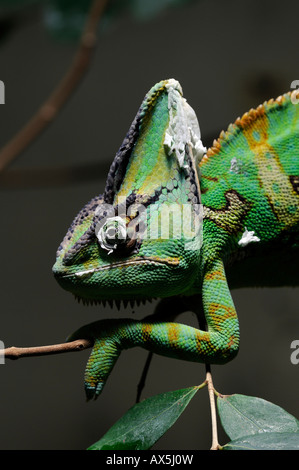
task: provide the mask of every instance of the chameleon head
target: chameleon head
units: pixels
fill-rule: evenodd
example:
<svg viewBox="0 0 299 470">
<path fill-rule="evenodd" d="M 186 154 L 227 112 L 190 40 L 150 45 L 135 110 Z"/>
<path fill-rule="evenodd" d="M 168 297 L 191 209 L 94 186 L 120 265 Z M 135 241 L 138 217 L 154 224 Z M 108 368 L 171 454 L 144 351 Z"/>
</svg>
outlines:
<svg viewBox="0 0 299 470">
<path fill-rule="evenodd" d="M 195 113 L 183 97 L 179 83 L 173 79 L 160 82 L 151 89 L 145 97 L 124 141 L 115 157 L 108 175 L 104 194 L 93 199 L 82 209 L 74 220 L 58 250 L 53 272 L 61 286 L 78 297 L 90 300 L 122 300 L 145 299 L 192 293 L 186 290 L 186 286 L 192 286 L 197 280 L 201 241 L 201 210 L 196 161 L 205 151 L 200 139 L 200 133 Z"/>
</svg>

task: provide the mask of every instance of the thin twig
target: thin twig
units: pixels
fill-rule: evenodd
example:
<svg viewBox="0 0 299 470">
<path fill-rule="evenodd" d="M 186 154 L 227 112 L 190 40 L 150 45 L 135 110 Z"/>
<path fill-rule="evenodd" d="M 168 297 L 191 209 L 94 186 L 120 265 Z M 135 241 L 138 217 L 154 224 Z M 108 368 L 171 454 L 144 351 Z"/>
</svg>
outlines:
<svg viewBox="0 0 299 470">
<path fill-rule="evenodd" d="M 15 360 L 24 357 L 40 356 L 56 354 L 68 352 L 74 352 L 81 351 L 88 348 L 92 347 L 93 344 L 92 341 L 85 339 L 80 339 L 75 341 L 58 344 L 44 346 L 30 347 L 14 347 L 14 346 L 0 350 L 0 356 L 5 358 Z"/>
<path fill-rule="evenodd" d="M 79 46 L 72 63 L 69 69 L 56 88 L 32 118 L 28 122 L 0 151 L 0 172 L 4 170 L 13 160 L 33 142 L 36 138 L 54 119 L 62 107 L 72 94 L 82 79 L 87 70 L 91 60 L 92 53 L 95 47 L 97 35 L 97 26 L 108 0 L 94 0 L 91 6 L 84 29 L 79 42 Z"/>
<path fill-rule="evenodd" d="M 142 374 L 141 378 L 137 387 L 137 390 L 136 403 L 139 403 L 140 401 L 141 394 L 145 385 L 145 383 L 149 368 L 152 360 L 153 354 L 152 352 L 149 352 Z"/>
<path fill-rule="evenodd" d="M 217 425 L 217 418 L 215 402 L 215 398 L 214 389 L 210 367 L 209 365 L 206 365 L 206 382 L 208 386 L 209 397 L 210 401 L 211 414 L 212 426 L 212 443 L 211 450 L 218 450 L 219 448 L 218 436 Z"/>
</svg>

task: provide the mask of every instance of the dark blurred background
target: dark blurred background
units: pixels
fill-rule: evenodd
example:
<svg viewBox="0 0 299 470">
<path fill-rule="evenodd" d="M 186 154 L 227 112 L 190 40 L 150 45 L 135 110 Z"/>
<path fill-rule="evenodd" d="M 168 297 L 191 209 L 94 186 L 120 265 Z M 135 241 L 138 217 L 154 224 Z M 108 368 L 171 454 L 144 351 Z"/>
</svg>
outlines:
<svg viewBox="0 0 299 470">
<path fill-rule="evenodd" d="M 118 312 L 108 308 L 84 307 L 58 286 L 51 274 L 57 248 L 75 214 L 90 198 L 103 191 L 109 166 L 145 94 L 152 85 L 164 78 L 175 78 L 180 81 L 186 98 L 197 113 L 205 146 L 209 146 L 222 130 L 248 109 L 289 90 L 293 80 L 299 79 L 298 60 L 298 26 L 299 4 L 296 0 L 242 2 L 235 0 L 196 0 L 138 17 L 125 9 L 100 26 L 98 45 L 89 71 L 79 88 L 51 126 L 1 176 L 1 339 L 6 346 L 32 346 L 59 343 L 80 326 L 101 318 L 131 316 L 131 310 Z M 89 352 L 8 361 L 0 366 L 1 382 L 0 416 L 1 420 L 0 449 L 84 449 L 97 440 L 134 404 L 137 386 L 147 354 L 142 349 L 133 349 L 122 354 L 100 398 L 95 402 L 85 402 L 83 375 Z M 233 290 L 233 296 L 240 319 L 241 349 L 236 359 L 227 365 L 212 367 L 215 388 L 225 394 L 238 393 L 262 397 L 279 405 L 299 418 L 298 388 L 299 384 L 299 365 L 291 365 L 291 341 L 299 339 L 298 288 Z M 0 78 L 5 84 L 5 105 L 0 106 L 1 131 L 0 146 L 4 145 L 28 120 L 54 88 L 70 64 L 76 49 L 76 41 L 55 36 L 45 25 L 45 8 L 40 2 L 29 2 L 21 8 L 0 7 Z M 171 430 L 155 444 L 155 449 L 209 449 L 211 442 L 210 412 L 207 389 L 199 392 Z M 205 377 L 205 366 L 154 356 L 142 398 L 156 394 L 201 383 Z M 152 312 L 153 304 L 135 310 L 135 317 L 140 318 Z M 229 439 L 220 431 L 220 441 L 223 445 Z M 192 315 L 186 314 L 184 321 L 194 322 Z"/>
</svg>

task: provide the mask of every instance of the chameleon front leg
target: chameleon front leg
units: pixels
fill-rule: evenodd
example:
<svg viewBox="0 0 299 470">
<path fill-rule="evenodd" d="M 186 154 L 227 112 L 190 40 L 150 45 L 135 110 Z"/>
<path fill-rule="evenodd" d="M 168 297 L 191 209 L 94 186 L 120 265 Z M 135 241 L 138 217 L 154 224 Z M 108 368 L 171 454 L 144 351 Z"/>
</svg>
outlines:
<svg viewBox="0 0 299 470">
<path fill-rule="evenodd" d="M 202 294 L 203 305 L 208 331 L 200 330 L 190 326 L 174 322 L 157 321 L 153 322 L 124 319 L 103 320 L 84 326 L 72 335 L 69 340 L 81 338 L 89 338 L 93 340 L 94 344 L 85 372 L 85 387 L 87 398 L 96 398 L 101 392 L 109 375 L 113 368 L 122 350 L 138 346 L 158 354 L 179 359 L 196 362 L 221 364 L 230 360 L 237 354 L 239 342 L 239 330 L 237 316 L 226 280 L 224 269 L 222 261 L 216 261 L 207 269 L 203 279 Z"/>
</svg>

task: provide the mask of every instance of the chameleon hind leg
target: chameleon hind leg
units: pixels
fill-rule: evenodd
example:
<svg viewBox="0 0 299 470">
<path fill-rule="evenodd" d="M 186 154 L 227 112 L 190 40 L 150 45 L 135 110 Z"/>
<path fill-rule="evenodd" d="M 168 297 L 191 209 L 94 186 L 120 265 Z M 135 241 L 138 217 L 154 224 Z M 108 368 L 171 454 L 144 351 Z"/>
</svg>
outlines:
<svg viewBox="0 0 299 470">
<path fill-rule="evenodd" d="M 90 338 L 95 342 L 86 367 L 85 376 L 85 387 L 87 398 L 98 397 L 122 350 L 138 346 L 158 354 L 174 358 L 195 362 L 220 364 L 229 361 L 237 354 L 239 342 L 239 327 L 236 313 L 227 283 L 222 261 L 216 261 L 207 269 L 203 279 L 202 292 L 203 307 L 207 326 L 207 331 L 202 330 L 176 322 L 154 321 L 154 322 L 125 319 L 102 320 L 82 327 L 68 339 L 72 340 L 82 338 Z"/>
</svg>

